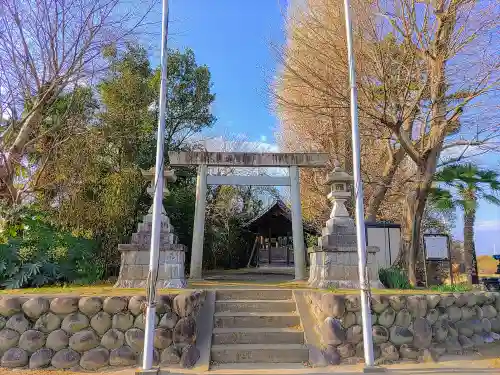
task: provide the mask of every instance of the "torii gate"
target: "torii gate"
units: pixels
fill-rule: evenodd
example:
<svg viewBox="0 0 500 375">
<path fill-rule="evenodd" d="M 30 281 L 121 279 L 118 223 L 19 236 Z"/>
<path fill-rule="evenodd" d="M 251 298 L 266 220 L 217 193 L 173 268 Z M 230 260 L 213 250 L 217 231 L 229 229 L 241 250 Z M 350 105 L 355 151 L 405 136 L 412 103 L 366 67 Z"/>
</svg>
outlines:
<svg viewBox="0 0 500 375">
<path fill-rule="evenodd" d="M 173 167 L 197 165 L 198 171 L 196 189 L 196 199 L 191 258 L 190 279 L 197 280 L 202 279 L 202 266 L 207 185 L 237 185 L 270 186 L 290 186 L 291 190 L 292 222 L 295 274 L 295 280 L 303 280 L 306 276 L 305 252 L 300 194 L 299 167 L 305 167 L 322 168 L 327 166 L 328 154 L 322 153 L 256 153 L 234 152 L 205 152 L 195 151 L 193 152 L 169 152 L 170 165 Z M 208 166 L 235 167 L 285 167 L 289 169 L 289 176 L 278 177 L 264 176 L 220 176 L 208 175 Z"/>
</svg>

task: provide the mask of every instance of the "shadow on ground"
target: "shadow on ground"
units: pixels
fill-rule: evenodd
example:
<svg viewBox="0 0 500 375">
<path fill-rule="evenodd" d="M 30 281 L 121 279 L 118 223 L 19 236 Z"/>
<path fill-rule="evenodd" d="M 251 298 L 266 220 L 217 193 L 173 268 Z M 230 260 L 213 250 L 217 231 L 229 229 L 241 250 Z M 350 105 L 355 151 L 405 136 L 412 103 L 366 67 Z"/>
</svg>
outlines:
<svg viewBox="0 0 500 375">
<path fill-rule="evenodd" d="M 500 373 L 500 369 L 484 368 L 466 368 L 462 369 L 452 368 L 440 367 L 438 368 L 420 369 L 413 368 L 409 369 L 389 370 L 385 373 L 390 374 L 401 374 L 399 375 L 414 374 L 468 374 L 493 374 Z"/>
</svg>

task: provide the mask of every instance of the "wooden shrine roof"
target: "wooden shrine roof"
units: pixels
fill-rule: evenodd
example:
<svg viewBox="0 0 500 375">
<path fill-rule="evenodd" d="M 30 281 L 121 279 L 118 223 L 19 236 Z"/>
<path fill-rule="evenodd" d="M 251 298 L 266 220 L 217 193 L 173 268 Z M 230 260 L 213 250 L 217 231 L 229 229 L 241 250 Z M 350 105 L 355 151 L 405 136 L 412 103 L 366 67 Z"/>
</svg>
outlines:
<svg viewBox="0 0 500 375">
<path fill-rule="evenodd" d="M 266 234 L 270 231 L 275 235 L 287 235 L 287 233 L 292 234 L 292 211 L 282 200 L 278 199 L 276 201 L 260 213 L 254 218 L 243 225 L 252 232 Z M 317 234 L 317 230 L 311 225 L 304 222 L 303 224 L 304 232 L 312 234 Z"/>
</svg>

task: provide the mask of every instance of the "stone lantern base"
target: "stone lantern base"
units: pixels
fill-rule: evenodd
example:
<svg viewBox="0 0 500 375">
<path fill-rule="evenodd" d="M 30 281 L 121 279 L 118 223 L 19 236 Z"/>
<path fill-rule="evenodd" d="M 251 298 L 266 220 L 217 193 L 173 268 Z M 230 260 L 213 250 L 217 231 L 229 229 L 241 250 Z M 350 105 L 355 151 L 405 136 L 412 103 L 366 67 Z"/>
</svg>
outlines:
<svg viewBox="0 0 500 375">
<path fill-rule="evenodd" d="M 144 217 L 144 221 L 138 225 L 138 231 L 132 235 L 132 244 L 122 244 L 118 246 L 121 256 L 121 260 L 120 273 L 115 287 L 130 288 L 142 288 L 146 286 L 149 271 L 150 243 L 151 239 L 152 221 L 151 213 Z M 166 215 L 162 215 L 158 271 L 158 278 L 156 284 L 156 288 L 186 288 L 187 284 L 184 270 L 186 245 L 177 244 L 177 238 L 170 223 L 169 219 Z"/>
<path fill-rule="evenodd" d="M 310 275 L 308 283 L 311 287 L 323 289 L 336 288 L 348 288 L 360 289 L 358 266 L 358 255 L 356 247 L 342 247 L 337 250 L 327 251 L 315 247 L 308 250 L 310 259 Z M 375 263 L 375 253 L 380 249 L 370 246 L 367 249 L 367 271 L 368 279 L 372 288 L 384 288 L 378 277 L 378 268 Z"/>
<path fill-rule="evenodd" d="M 357 248 L 356 228 L 354 222 L 351 218 L 344 216 L 337 217 L 333 214 L 322 231 L 323 235 L 318 238 L 318 245 L 308 249 L 310 260 L 310 275 L 308 283 L 311 287 L 328 289 L 329 288 L 360 288 L 358 264 L 359 264 Z M 368 280 L 370 280 L 370 286 L 374 288 L 384 288 L 378 277 L 378 266 L 376 262 L 375 254 L 379 251 L 379 247 L 367 246 L 366 267 Z"/>
</svg>

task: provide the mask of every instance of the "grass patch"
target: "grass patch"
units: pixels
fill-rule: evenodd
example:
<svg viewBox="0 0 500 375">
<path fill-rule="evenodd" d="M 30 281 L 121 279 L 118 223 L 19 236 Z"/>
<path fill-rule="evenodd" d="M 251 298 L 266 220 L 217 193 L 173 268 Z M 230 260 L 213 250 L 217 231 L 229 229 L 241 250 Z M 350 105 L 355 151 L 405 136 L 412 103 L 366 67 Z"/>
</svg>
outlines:
<svg viewBox="0 0 500 375">
<path fill-rule="evenodd" d="M 146 294 L 144 288 L 115 288 L 107 283 L 106 285 L 84 286 L 75 286 L 71 285 L 65 286 L 54 286 L 38 288 L 15 289 L 9 290 L 1 290 L 0 295 L 36 295 L 40 294 L 47 295 L 66 294 L 84 296 L 113 296 L 142 295 Z M 175 294 L 179 293 L 179 289 L 160 289 L 159 294 Z"/>
<path fill-rule="evenodd" d="M 379 269 L 379 279 L 382 284 L 387 288 L 394 289 L 411 289 L 411 286 L 405 271 L 397 267 L 390 267 L 388 268 L 383 268 Z"/>
<path fill-rule="evenodd" d="M 241 289 L 284 289 L 307 290 L 314 290 L 342 295 L 348 295 L 359 294 L 359 289 L 342 289 L 330 288 L 326 290 L 322 290 L 309 287 L 306 281 L 297 281 L 293 280 L 281 281 L 262 281 L 255 280 L 243 281 L 207 280 L 205 281 L 188 282 L 188 288 L 183 290 L 175 289 L 159 289 L 158 294 L 176 294 L 182 291 L 198 289 L 207 289 L 207 290 L 232 288 Z M 110 284 L 100 284 L 83 286 L 67 284 L 67 285 L 9 290 L 0 290 L 0 295 L 56 295 L 61 294 L 85 296 L 120 296 L 145 295 L 145 288 L 115 288 Z M 421 288 L 407 289 L 371 289 L 371 294 L 384 295 L 414 295 L 459 292 L 471 291 L 471 288 L 465 284 L 458 284 L 453 286 L 449 285 L 435 286 L 428 289 Z"/>
<path fill-rule="evenodd" d="M 451 292 L 467 292 L 472 290 L 471 286 L 467 284 L 460 284 L 450 285 L 446 284 L 444 285 L 432 286 L 430 290 L 442 293 Z"/>
<path fill-rule="evenodd" d="M 133 288 L 115 288 L 107 283 L 106 285 L 84 286 L 76 286 L 72 285 L 64 286 L 56 286 L 37 288 L 18 289 L 8 290 L 0 290 L 0 295 L 57 295 L 102 296 L 118 296 L 145 295 L 145 289 Z M 226 288 L 257 289 L 262 288 L 279 289 L 317 290 L 341 295 L 358 294 L 360 290 L 354 289 L 337 289 L 321 290 L 308 287 L 306 282 L 263 283 L 247 282 L 231 282 L 209 281 L 202 281 L 188 284 L 188 288 L 183 290 L 175 289 L 159 289 L 158 294 L 177 294 L 182 291 L 198 289 L 222 289 Z M 390 289 L 372 289 L 370 293 L 375 294 L 389 295 L 398 294 L 408 295 L 415 294 L 431 294 L 436 291 L 421 289 L 410 289 L 406 290 Z"/>
</svg>

